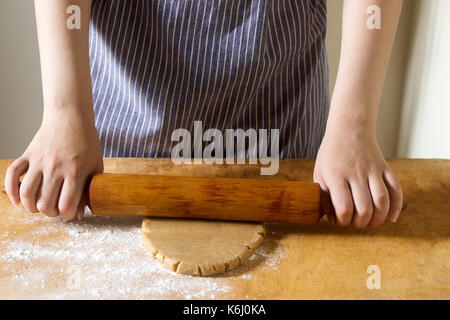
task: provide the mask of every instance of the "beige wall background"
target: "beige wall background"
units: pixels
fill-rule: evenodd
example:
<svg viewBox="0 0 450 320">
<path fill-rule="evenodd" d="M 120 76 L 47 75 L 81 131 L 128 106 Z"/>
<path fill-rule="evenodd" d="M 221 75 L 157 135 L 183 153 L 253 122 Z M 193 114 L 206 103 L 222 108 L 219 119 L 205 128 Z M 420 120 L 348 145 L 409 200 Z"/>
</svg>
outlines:
<svg viewBox="0 0 450 320">
<path fill-rule="evenodd" d="M 415 2 L 411 27 L 411 39 L 408 50 L 410 54 L 406 63 L 406 74 L 400 125 L 397 154 L 404 157 L 450 158 L 450 77 L 450 0 L 423 0 Z"/>
<path fill-rule="evenodd" d="M 0 158 L 14 158 L 20 156 L 28 145 L 40 125 L 42 117 L 42 100 L 40 70 L 33 1 L 29 0 L 0 0 L 0 7 Z"/>
<path fill-rule="evenodd" d="M 450 0 L 404 0 L 404 6 L 390 63 L 380 106 L 377 127 L 377 138 L 385 157 L 450 158 L 450 103 L 447 95 L 450 90 L 450 43 L 448 39 L 450 32 L 450 20 L 446 17 L 450 12 Z M 0 158 L 15 158 L 23 152 L 39 127 L 42 116 L 42 100 L 38 48 L 34 15 L 33 0 L 1 0 L 0 6 Z M 328 26 L 327 44 L 330 68 L 330 91 L 334 86 L 339 59 L 341 28 L 342 0 L 328 0 Z"/>
</svg>

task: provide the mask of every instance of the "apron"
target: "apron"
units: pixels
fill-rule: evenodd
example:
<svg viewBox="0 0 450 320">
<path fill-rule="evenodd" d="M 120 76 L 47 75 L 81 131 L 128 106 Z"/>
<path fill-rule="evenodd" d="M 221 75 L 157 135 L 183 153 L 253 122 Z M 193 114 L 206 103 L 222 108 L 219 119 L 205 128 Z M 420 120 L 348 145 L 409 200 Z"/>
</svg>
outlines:
<svg viewBox="0 0 450 320">
<path fill-rule="evenodd" d="M 326 23 L 326 0 L 115 0 L 94 0 L 92 4 L 89 35 L 90 41 L 89 48 L 95 117 L 95 122 L 105 157 L 170 157 L 172 148 L 176 142 L 171 142 L 171 133 L 178 128 L 184 128 L 193 134 L 194 121 L 202 121 L 203 131 L 215 127 L 225 133 L 229 129 L 279 129 L 279 150 L 281 158 L 315 158 L 323 136 L 329 109 L 328 65 L 325 45 Z"/>
</svg>

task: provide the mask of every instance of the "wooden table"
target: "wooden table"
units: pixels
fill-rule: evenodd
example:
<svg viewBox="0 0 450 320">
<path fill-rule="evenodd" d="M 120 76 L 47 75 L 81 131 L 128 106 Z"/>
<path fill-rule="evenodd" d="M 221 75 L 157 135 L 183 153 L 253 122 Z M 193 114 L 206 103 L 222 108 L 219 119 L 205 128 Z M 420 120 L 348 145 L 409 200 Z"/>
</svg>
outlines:
<svg viewBox="0 0 450 320">
<path fill-rule="evenodd" d="M 145 250 L 140 240 L 140 218 L 91 216 L 81 222 L 69 223 L 28 213 L 21 207 L 13 207 L 5 197 L 0 197 L 0 298 L 194 298 L 293 299 L 417 299 L 450 298 L 450 160 L 417 160 L 395 159 L 388 162 L 402 183 L 408 207 L 396 224 L 388 223 L 376 229 L 358 230 L 352 227 L 331 227 L 325 221 L 317 225 L 290 225 L 268 224 L 266 240 L 249 262 L 224 275 L 210 278 L 199 278 L 173 274 L 161 268 Z M 257 165 L 212 166 L 208 165 L 190 165 L 176 166 L 168 159 L 105 159 L 105 172 L 180 175 L 246 177 L 259 177 L 264 184 L 275 177 L 260 176 Z M 285 160 L 280 163 L 280 170 L 276 178 L 311 180 L 314 162 L 310 160 Z M 0 178 L 2 182 L 10 160 L 0 160 Z M 379 279 L 379 290 L 374 284 L 373 279 Z"/>
</svg>

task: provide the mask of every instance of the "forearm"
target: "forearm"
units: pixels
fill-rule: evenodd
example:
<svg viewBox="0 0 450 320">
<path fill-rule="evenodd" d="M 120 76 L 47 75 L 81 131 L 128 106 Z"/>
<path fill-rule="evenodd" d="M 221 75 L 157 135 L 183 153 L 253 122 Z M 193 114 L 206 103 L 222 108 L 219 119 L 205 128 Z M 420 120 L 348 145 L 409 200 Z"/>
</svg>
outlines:
<svg viewBox="0 0 450 320">
<path fill-rule="evenodd" d="M 344 0 L 341 56 L 336 84 L 334 89 L 327 128 L 334 127 L 340 123 L 352 124 L 363 129 L 369 136 L 375 137 L 377 112 L 389 58 L 402 5 L 402 0 Z M 370 5 L 378 5 L 381 9 L 381 29 L 370 30 L 366 24 L 369 16 L 366 11 Z"/>
<path fill-rule="evenodd" d="M 89 23 L 91 0 L 80 0 L 75 2 L 66 0 L 36 0 L 35 5 L 40 57 L 44 103 L 44 115 L 65 109 L 69 109 L 75 114 L 80 114 L 93 120 L 92 99 L 92 93 L 89 62 Z M 81 10 L 81 28 L 71 30 L 67 28 L 66 21 L 69 15 L 65 12 L 72 3 L 78 5 Z"/>
</svg>

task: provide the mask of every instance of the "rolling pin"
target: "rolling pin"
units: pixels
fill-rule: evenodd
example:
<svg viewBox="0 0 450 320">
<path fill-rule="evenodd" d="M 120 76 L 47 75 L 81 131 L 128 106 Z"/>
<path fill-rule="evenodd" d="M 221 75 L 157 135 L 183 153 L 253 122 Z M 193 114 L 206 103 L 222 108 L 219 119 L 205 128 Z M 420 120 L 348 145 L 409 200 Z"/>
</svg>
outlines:
<svg viewBox="0 0 450 320">
<path fill-rule="evenodd" d="M 329 195 L 321 190 L 318 184 L 310 182 L 296 181 L 231 178 L 211 178 L 197 177 L 118 174 L 96 174 L 87 183 L 81 201 L 89 207 L 92 213 L 97 214 L 183 218 L 193 218 L 244 221 L 279 222 L 305 224 L 315 224 L 326 214 L 334 212 Z"/>
</svg>

